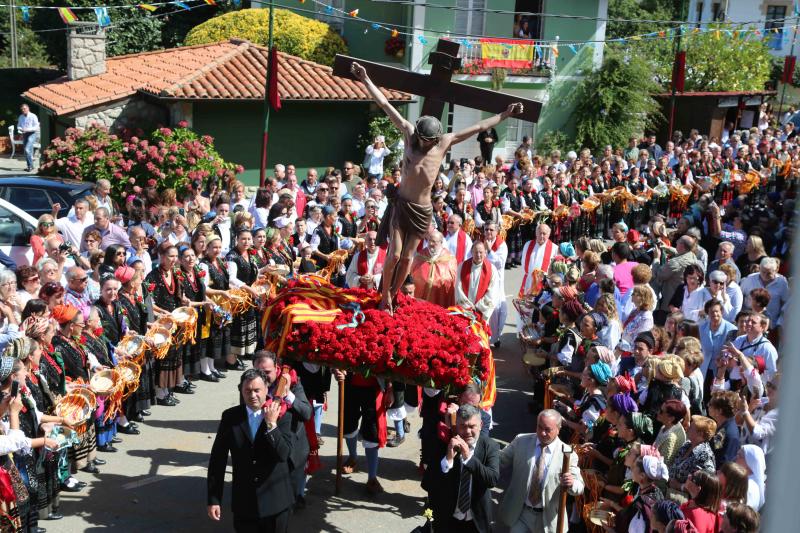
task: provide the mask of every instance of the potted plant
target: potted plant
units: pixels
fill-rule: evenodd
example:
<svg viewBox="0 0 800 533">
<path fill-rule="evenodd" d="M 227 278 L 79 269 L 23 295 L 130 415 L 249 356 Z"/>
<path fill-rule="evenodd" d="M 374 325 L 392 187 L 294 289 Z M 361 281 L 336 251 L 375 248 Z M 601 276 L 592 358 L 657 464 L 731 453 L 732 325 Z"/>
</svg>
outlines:
<svg viewBox="0 0 800 533">
<path fill-rule="evenodd" d="M 0 154 L 4 154 L 11 150 L 11 140 L 9 136 L 4 134 L 8 132 L 7 127 L 8 129 L 7 121 L 3 120 L 0 120 Z"/>
</svg>

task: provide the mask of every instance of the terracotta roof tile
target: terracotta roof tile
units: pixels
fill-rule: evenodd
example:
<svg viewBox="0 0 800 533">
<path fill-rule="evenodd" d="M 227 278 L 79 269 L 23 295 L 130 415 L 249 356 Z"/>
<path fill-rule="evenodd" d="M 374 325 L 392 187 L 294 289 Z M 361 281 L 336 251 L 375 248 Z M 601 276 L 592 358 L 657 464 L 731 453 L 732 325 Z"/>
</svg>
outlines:
<svg viewBox="0 0 800 533">
<path fill-rule="evenodd" d="M 106 61 L 107 73 L 78 80 L 69 80 L 65 77 L 31 89 L 23 94 L 29 100 L 51 110 L 58 115 L 68 114 L 131 96 L 140 91 L 160 97 L 182 99 L 225 99 L 244 100 L 264 98 L 266 67 L 268 63 L 268 49 L 246 41 L 234 39 L 225 42 L 178 48 L 110 58 Z M 279 93 L 282 100 L 371 100 L 366 88 L 358 82 L 333 76 L 331 68 L 290 55 L 279 52 Z M 410 101 L 411 95 L 398 91 L 381 89 L 388 99 L 394 101 Z"/>
</svg>

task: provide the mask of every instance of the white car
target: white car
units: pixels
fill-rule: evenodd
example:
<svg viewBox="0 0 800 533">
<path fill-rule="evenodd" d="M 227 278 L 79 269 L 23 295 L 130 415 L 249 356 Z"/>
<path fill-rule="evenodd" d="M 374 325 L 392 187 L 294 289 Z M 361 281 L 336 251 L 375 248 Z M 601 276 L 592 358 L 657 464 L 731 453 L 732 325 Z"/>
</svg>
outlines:
<svg viewBox="0 0 800 533">
<path fill-rule="evenodd" d="M 37 220 L 26 212 L 5 200 L 0 198 L 0 250 L 13 259 L 19 266 L 32 264 L 33 258 L 33 253 L 30 243 L 30 238 L 36 228 Z"/>
</svg>

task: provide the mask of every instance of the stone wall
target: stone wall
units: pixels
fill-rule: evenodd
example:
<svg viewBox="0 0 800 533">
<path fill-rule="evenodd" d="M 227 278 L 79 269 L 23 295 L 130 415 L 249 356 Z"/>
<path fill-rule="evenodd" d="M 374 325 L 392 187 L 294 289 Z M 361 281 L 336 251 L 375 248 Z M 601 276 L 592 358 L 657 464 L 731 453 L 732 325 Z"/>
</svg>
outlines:
<svg viewBox="0 0 800 533">
<path fill-rule="evenodd" d="M 77 28 L 70 31 L 67 40 L 67 74 L 71 81 L 91 76 L 102 74 L 106 72 L 106 38 L 104 29 L 90 30 Z"/>
<path fill-rule="evenodd" d="M 131 129 L 140 129 L 149 134 L 156 127 L 169 124 L 169 114 L 165 108 L 136 96 L 107 106 L 92 109 L 86 113 L 75 116 L 75 126 L 84 129 L 93 124 L 104 126 L 113 131 L 119 131 L 126 128 Z"/>
</svg>

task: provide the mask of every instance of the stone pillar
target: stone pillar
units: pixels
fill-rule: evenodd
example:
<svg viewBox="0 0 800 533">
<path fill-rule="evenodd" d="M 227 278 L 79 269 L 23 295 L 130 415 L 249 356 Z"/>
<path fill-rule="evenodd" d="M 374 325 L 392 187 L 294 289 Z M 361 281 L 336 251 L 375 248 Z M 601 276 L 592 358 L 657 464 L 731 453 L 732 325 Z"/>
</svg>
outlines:
<svg viewBox="0 0 800 533">
<path fill-rule="evenodd" d="M 70 30 L 67 39 L 67 74 L 70 80 L 75 80 L 106 73 L 106 38 L 105 31 L 93 23 L 91 26 L 76 27 Z"/>
</svg>

